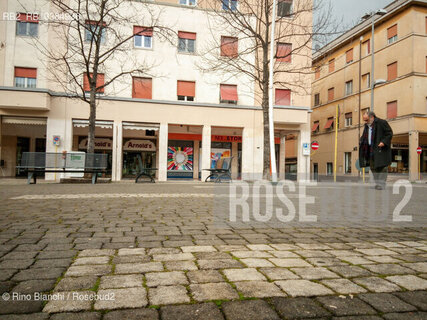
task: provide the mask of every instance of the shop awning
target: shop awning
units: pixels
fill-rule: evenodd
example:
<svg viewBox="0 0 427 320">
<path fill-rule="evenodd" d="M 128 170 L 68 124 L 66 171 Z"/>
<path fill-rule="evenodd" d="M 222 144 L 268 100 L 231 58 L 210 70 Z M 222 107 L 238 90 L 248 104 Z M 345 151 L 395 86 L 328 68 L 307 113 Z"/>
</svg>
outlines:
<svg viewBox="0 0 427 320">
<path fill-rule="evenodd" d="M 315 122 L 313 125 L 312 130 L 312 132 L 316 131 L 319 126 L 319 122 Z"/>
<path fill-rule="evenodd" d="M 128 122 L 123 122 L 123 129 L 130 130 L 152 130 L 156 131 L 159 130 L 159 124 L 151 123 L 146 123 Z"/>
<path fill-rule="evenodd" d="M 96 121 L 95 124 L 96 128 L 97 127 L 108 129 L 112 129 L 113 127 L 113 122 L 111 121 Z M 81 120 L 73 119 L 73 126 L 76 127 L 82 127 L 80 128 L 88 127 L 89 125 L 89 121 L 87 120 Z"/>
<path fill-rule="evenodd" d="M 332 125 L 334 123 L 334 119 L 329 119 L 324 128 L 325 129 L 329 129 Z"/>
<path fill-rule="evenodd" d="M 2 119 L 2 123 L 5 124 L 10 124 L 29 125 L 46 125 L 47 121 L 46 118 L 40 118 L 20 117 L 15 117 L 3 116 Z"/>
</svg>

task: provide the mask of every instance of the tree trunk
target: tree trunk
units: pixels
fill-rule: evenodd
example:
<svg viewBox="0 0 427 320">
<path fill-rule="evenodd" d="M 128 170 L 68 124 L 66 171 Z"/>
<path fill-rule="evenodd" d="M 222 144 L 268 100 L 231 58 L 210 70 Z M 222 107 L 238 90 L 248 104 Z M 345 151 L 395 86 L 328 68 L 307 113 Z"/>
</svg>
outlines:
<svg viewBox="0 0 427 320">
<path fill-rule="evenodd" d="M 89 125 L 88 140 L 87 149 L 87 153 L 94 153 L 95 149 L 95 131 L 96 111 L 96 99 L 95 92 L 96 88 L 91 88 L 90 95 L 90 108 Z"/>
<path fill-rule="evenodd" d="M 270 176 L 270 149 L 269 134 L 270 136 L 269 127 L 269 112 L 268 107 L 269 109 L 268 93 L 263 95 L 262 105 L 263 113 L 263 142 L 264 146 L 263 159 L 263 179 L 269 180 Z"/>
</svg>

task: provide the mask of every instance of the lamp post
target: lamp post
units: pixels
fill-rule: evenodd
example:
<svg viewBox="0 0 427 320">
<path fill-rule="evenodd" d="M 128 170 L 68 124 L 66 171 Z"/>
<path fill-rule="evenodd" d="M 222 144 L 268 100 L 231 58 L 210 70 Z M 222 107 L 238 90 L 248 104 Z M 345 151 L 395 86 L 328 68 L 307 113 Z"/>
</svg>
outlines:
<svg viewBox="0 0 427 320">
<path fill-rule="evenodd" d="M 386 14 L 388 12 L 384 9 L 379 9 L 381 10 L 374 11 L 366 14 L 361 18 L 364 20 L 371 18 L 371 75 L 370 79 L 374 79 L 375 63 L 375 49 L 374 45 L 375 25 L 375 16 L 377 15 L 382 16 Z M 371 87 L 371 105 L 370 110 L 374 112 L 374 83 L 372 80 Z"/>
</svg>

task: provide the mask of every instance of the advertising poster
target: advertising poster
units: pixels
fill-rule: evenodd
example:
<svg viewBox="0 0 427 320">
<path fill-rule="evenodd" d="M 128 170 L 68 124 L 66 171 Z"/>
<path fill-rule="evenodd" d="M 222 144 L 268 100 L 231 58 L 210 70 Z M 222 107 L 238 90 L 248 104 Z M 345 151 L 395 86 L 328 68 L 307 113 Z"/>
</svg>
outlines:
<svg viewBox="0 0 427 320">
<path fill-rule="evenodd" d="M 167 167 L 168 171 L 193 171 L 193 148 L 189 147 L 168 147 L 168 162 Z"/>
</svg>

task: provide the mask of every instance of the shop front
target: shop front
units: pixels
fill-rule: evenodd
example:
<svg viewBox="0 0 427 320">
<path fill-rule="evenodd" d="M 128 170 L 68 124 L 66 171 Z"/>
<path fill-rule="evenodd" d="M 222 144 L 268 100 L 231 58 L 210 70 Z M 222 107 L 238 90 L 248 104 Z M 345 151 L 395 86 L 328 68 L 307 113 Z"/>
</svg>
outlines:
<svg viewBox="0 0 427 320">
<path fill-rule="evenodd" d="M 112 165 L 112 152 L 113 142 L 112 138 L 108 137 L 96 137 L 95 140 L 95 153 L 100 153 L 109 155 L 108 156 L 107 173 L 104 177 L 111 177 Z M 78 147 L 78 151 L 85 152 L 86 152 L 87 148 L 88 140 L 87 136 L 79 136 L 78 139 L 79 142 Z"/>
<path fill-rule="evenodd" d="M 124 138 L 123 141 L 123 159 L 122 178 L 135 178 L 142 169 L 147 168 L 155 168 L 156 160 L 156 140 L 150 140 L 134 139 Z"/>
</svg>

